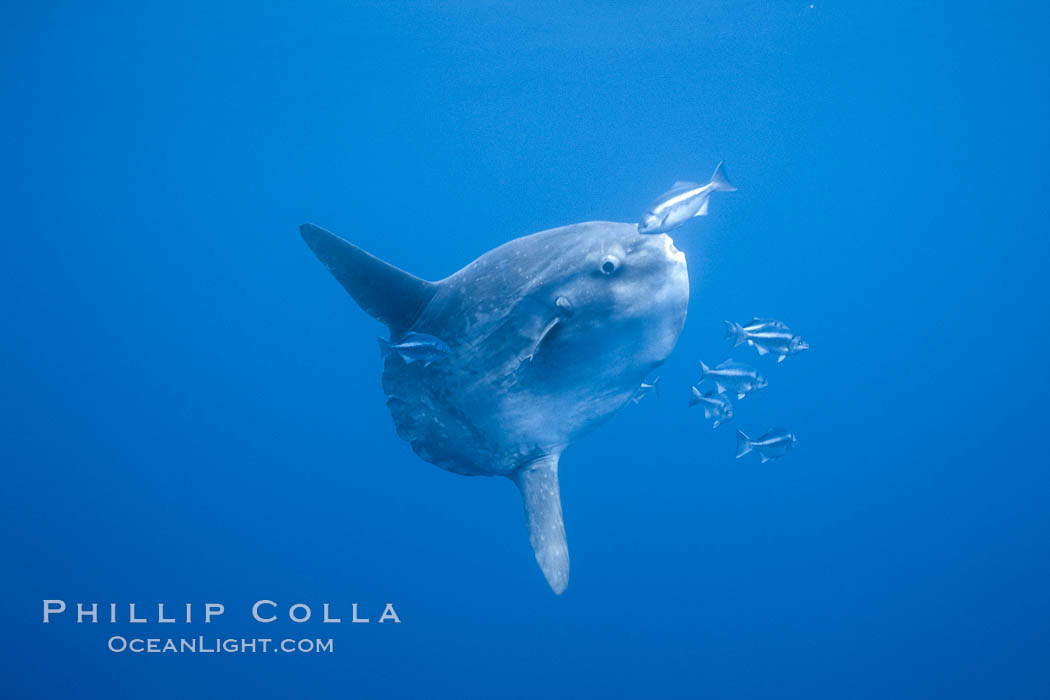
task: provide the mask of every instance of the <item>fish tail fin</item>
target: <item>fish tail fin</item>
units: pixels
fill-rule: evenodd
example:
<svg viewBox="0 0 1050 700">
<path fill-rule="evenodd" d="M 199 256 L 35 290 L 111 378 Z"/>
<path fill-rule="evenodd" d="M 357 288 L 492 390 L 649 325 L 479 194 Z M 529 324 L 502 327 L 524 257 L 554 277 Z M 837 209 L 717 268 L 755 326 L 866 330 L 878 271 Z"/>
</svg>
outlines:
<svg viewBox="0 0 1050 700">
<path fill-rule="evenodd" d="M 750 438 L 741 430 L 737 430 L 736 458 L 739 458 L 745 455 L 751 451 L 753 446 Z"/>
<path fill-rule="evenodd" d="M 725 191 L 727 192 L 736 191 L 737 188 L 730 183 L 725 174 L 723 163 L 720 161 L 715 170 L 711 178 L 710 183 L 715 191 Z"/>
<path fill-rule="evenodd" d="M 747 334 L 743 327 L 737 323 L 726 320 L 724 321 L 725 327 L 725 339 L 734 339 L 734 347 L 737 347 L 744 343 L 747 339 Z"/>
<path fill-rule="evenodd" d="M 697 405 L 701 400 L 702 394 L 696 386 L 692 386 L 691 389 L 691 393 L 689 401 L 689 406 L 691 407 Z"/>
<path fill-rule="evenodd" d="M 391 345 L 389 341 L 381 337 L 377 337 L 377 339 L 381 357 L 386 358 L 391 352 Z"/>
<path fill-rule="evenodd" d="M 700 381 L 703 381 L 707 376 L 710 371 L 710 369 L 701 359 L 700 363 L 701 371 L 701 377 Z"/>
</svg>

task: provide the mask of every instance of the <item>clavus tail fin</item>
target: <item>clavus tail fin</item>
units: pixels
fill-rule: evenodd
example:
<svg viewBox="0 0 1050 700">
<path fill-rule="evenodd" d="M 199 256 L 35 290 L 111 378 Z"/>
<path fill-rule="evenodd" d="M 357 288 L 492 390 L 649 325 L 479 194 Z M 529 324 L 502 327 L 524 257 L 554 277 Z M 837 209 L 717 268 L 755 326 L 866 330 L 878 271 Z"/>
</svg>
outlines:
<svg viewBox="0 0 1050 700">
<path fill-rule="evenodd" d="M 561 508 L 558 478 L 558 455 L 548 455 L 527 464 L 520 468 L 513 477 L 523 497 L 530 539 L 536 560 L 552 590 L 560 595 L 567 587 L 569 575 L 569 560 Z"/>
</svg>

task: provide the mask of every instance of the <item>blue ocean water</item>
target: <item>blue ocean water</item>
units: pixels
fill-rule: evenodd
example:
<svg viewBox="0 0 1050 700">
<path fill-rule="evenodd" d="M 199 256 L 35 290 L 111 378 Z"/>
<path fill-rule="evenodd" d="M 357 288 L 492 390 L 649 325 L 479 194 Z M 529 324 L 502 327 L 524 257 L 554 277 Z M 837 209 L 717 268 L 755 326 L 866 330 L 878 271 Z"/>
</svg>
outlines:
<svg viewBox="0 0 1050 700">
<path fill-rule="evenodd" d="M 1048 395 L 1045 173 L 1049 147 L 1047 12 L 1025 3 L 528 3 L 275 3 L 34 3 L 4 8 L 0 173 L 4 316 L 0 515 L 4 529 L 4 697 L 473 697 L 1038 698 L 1050 694 Z M 505 479 L 463 478 L 422 462 L 396 435 L 382 395 L 375 338 L 385 330 L 356 307 L 301 241 L 295 227 L 309 220 L 426 279 L 441 279 L 504 240 L 586 219 L 632 221 L 675 180 L 705 180 L 720 159 L 740 191 L 713 197 L 709 214 L 672 234 L 689 259 L 691 299 L 686 328 L 660 374 L 662 394 L 634 405 L 562 456 L 561 489 L 573 571 L 566 594 L 553 596 L 531 556 L 516 488 Z M 714 431 L 684 404 L 699 364 L 728 358 L 723 319 L 783 318 L 813 346 L 779 365 L 740 347 L 731 356 L 761 366 L 771 386 L 738 403 L 735 421 Z M 111 635 L 334 638 L 333 654 L 131 654 L 106 651 Z M 43 599 L 141 605 L 223 602 L 227 612 L 214 624 L 40 623 Z M 754 435 L 782 425 L 799 436 L 796 451 L 775 463 L 733 458 L 735 428 Z M 257 599 L 278 601 L 282 620 L 261 626 L 248 613 Z M 316 618 L 298 625 L 283 617 L 292 603 L 310 604 Z M 386 602 L 394 603 L 402 624 L 376 622 Z M 317 622 L 326 601 L 343 624 Z M 349 623 L 354 602 L 371 624 Z"/>
</svg>

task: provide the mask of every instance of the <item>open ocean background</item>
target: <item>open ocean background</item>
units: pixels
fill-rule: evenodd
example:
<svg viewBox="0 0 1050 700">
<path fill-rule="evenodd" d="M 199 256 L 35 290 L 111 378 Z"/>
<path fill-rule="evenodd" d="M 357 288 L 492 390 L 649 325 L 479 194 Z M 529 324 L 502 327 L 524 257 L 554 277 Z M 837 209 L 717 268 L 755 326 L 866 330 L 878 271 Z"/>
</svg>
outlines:
<svg viewBox="0 0 1050 700">
<path fill-rule="evenodd" d="M 1050 461 L 1048 457 L 1050 294 L 1047 207 L 1050 83 L 1047 11 L 1034 3 L 655 2 L 651 3 L 7 3 L 0 22 L 0 206 L 3 304 L 0 526 L 3 698 L 555 698 L 1045 698 L 1050 696 Z M 531 555 L 518 491 L 508 480 L 459 477 L 422 462 L 397 438 L 381 392 L 375 336 L 385 330 L 357 307 L 300 241 L 297 225 L 314 221 L 416 275 L 439 280 L 503 241 L 547 228 L 593 219 L 632 221 L 676 179 L 705 180 L 721 158 L 739 192 L 713 196 L 709 215 L 672 234 L 689 261 L 692 295 L 687 326 L 660 376 L 664 395 L 630 407 L 562 457 L 562 495 L 573 570 L 566 594 L 553 596 Z M 711 365 L 729 356 L 722 319 L 782 318 L 813 347 L 779 365 L 742 347 L 732 355 L 759 365 L 771 386 L 738 404 L 735 421 L 715 431 L 684 404 L 701 358 Z M 336 654 L 153 655 L 107 652 L 108 636 L 333 637 Z M 226 614 L 212 625 L 74 625 L 70 615 L 41 625 L 42 599 L 141 605 L 225 602 Z M 257 599 L 332 605 L 344 625 L 251 623 L 248 608 Z M 779 425 L 798 435 L 797 450 L 779 463 L 733 458 L 735 428 L 757 435 Z M 387 601 L 395 604 L 403 624 L 374 624 Z M 348 624 L 353 601 L 373 624 Z"/>
</svg>

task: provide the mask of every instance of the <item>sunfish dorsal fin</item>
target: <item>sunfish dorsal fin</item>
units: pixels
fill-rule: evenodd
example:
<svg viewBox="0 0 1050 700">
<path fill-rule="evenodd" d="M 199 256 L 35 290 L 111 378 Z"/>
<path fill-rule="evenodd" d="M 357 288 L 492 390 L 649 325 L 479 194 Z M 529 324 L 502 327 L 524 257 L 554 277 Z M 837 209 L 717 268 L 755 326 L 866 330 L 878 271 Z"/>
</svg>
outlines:
<svg viewBox="0 0 1050 700">
<path fill-rule="evenodd" d="M 437 285 L 416 277 L 377 258 L 330 232 L 311 224 L 305 224 L 300 227 L 301 236 L 317 257 L 350 294 L 362 309 L 390 328 L 392 338 L 396 338 L 406 331 L 419 316 L 436 291 Z"/>
<path fill-rule="evenodd" d="M 523 497 L 530 540 L 536 560 L 552 590 L 560 595 L 567 587 L 569 575 L 569 559 L 563 523 L 557 470 L 559 455 L 549 455 L 527 464 L 518 470 L 514 477 Z"/>
</svg>

